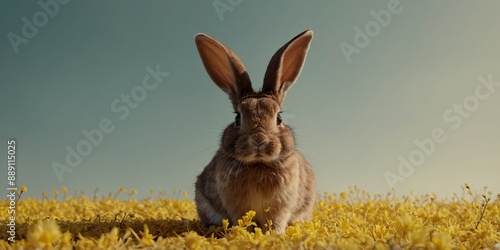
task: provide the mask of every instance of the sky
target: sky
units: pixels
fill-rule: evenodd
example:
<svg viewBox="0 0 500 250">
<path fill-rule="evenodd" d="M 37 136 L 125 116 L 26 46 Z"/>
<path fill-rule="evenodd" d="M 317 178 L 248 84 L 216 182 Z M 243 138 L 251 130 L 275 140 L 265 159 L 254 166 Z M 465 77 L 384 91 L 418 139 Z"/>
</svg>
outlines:
<svg viewBox="0 0 500 250">
<path fill-rule="evenodd" d="M 121 188 L 138 190 L 137 198 L 149 197 L 149 190 L 184 190 L 192 199 L 196 177 L 217 151 L 222 130 L 235 119 L 228 97 L 210 79 L 202 64 L 194 43 L 194 36 L 201 32 L 216 38 L 237 53 L 247 68 L 255 90 L 260 88 L 267 64 L 274 52 L 296 35 L 307 29 L 314 30 L 314 36 L 302 73 L 288 94 L 283 108 L 285 123 L 293 127 L 298 149 L 311 164 L 316 175 L 318 193 L 344 191 L 355 185 L 374 194 L 387 194 L 393 187 L 398 195 L 435 193 L 439 197 L 450 197 L 454 192 L 461 194 L 464 182 L 480 192 L 485 185 L 493 194 L 500 193 L 500 59 L 499 1 L 441 1 L 324 1 L 314 4 L 304 1 L 192 1 L 93 1 L 57 0 L 21 1 L 7 0 L 0 3 L 0 135 L 2 143 L 0 185 L 7 192 L 7 142 L 15 139 L 16 151 L 16 184 L 29 187 L 26 195 L 39 197 L 42 191 L 49 193 L 64 186 L 92 194 L 97 187 L 104 196 Z"/>
</svg>

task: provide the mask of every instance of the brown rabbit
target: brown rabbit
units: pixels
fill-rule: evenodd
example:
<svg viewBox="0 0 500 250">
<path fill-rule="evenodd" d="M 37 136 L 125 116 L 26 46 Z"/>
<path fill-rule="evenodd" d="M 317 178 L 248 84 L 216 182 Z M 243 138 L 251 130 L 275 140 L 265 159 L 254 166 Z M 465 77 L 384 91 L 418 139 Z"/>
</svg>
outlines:
<svg viewBox="0 0 500 250">
<path fill-rule="evenodd" d="M 235 121 L 224 130 L 220 147 L 211 161 L 197 178 L 195 196 L 196 205 L 201 222 L 205 225 L 221 225 L 222 219 L 227 218 L 233 224 L 250 210 L 256 211 L 255 221 L 260 228 L 271 219 L 274 230 L 278 233 L 283 233 L 288 225 L 296 221 L 311 220 L 315 194 L 315 176 L 310 166 L 303 157 L 295 148 L 294 138 L 291 130 L 283 121 L 280 110 L 287 92 L 297 79 L 303 66 L 313 34 L 312 30 L 307 30 L 292 39 L 277 51 L 270 61 L 265 74 L 262 90 L 254 92 L 246 69 L 236 54 L 220 42 L 204 34 L 196 35 L 195 40 L 201 59 L 207 72 L 216 85 L 228 94 L 236 114 Z"/>
</svg>

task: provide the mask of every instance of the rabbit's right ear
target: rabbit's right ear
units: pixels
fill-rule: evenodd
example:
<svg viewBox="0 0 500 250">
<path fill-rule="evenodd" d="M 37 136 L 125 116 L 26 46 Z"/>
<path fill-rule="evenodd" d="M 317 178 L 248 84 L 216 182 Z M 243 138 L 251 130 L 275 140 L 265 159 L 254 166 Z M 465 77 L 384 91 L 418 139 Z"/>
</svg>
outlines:
<svg viewBox="0 0 500 250">
<path fill-rule="evenodd" d="M 227 47 L 221 43 L 205 34 L 201 33 L 195 36 L 195 42 L 201 59 L 208 74 L 216 85 L 229 95 L 230 99 L 235 107 L 240 98 L 249 93 L 253 93 L 253 91 L 250 80 L 245 67 L 237 55 Z"/>
</svg>

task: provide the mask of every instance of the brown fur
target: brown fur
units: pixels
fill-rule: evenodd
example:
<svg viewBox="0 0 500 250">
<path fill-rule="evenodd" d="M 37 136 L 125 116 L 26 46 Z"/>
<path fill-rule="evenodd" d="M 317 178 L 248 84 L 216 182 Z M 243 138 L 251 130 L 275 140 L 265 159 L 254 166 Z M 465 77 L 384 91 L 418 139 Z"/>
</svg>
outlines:
<svg viewBox="0 0 500 250">
<path fill-rule="evenodd" d="M 201 222 L 206 225 L 221 225 L 222 219 L 229 218 L 232 224 L 237 224 L 237 220 L 250 210 L 256 211 L 256 224 L 261 227 L 269 220 L 273 220 L 273 228 L 279 233 L 283 233 L 287 226 L 293 222 L 311 219 L 315 195 L 315 177 L 310 166 L 299 152 L 295 150 L 294 138 L 289 126 L 279 122 L 277 118 L 287 91 L 297 79 L 305 59 L 312 36 L 312 31 L 305 31 L 280 48 L 272 58 L 267 70 L 262 91 L 254 92 L 244 66 L 234 52 L 214 39 L 202 34 L 197 35 L 195 40 L 203 63 L 213 81 L 230 97 L 234 110 L 241 115 L 241 121 L 239 126 L 235 123 L 230 124 L 224 131 L 221 142 L 221 146 L 211 161 L 197 178 L 195 199 Z"/>
</svg>

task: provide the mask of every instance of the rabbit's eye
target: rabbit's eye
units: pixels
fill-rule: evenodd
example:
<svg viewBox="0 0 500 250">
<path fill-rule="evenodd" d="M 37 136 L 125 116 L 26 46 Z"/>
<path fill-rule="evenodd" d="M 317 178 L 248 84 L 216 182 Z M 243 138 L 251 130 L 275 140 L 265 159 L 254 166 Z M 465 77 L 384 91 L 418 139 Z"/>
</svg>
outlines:
<svg viewBox="0 0 500 250">
<path fill-rule="evenodd" d="M 235 119 L 235 126 L 238 127 L 241 125 L 241 117 L 240 113 L 237 113 Z"/>
<path fill-rule="evenodd" d="M 281 125 L 283 122 L 281 115 L 281 113 L 280 111 L 277 115 L 277 125 Z"/>
</svg>

